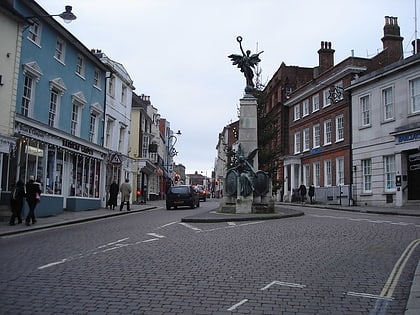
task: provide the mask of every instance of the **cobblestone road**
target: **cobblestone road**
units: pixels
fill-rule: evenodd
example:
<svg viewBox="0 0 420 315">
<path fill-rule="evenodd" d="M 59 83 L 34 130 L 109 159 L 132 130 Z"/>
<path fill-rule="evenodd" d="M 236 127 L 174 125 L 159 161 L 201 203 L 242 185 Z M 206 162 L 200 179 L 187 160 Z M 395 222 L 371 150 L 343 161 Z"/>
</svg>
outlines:
<svg viewBox="0 0 420 315">
<path fill-rule="evenodd" d="M 419 218 L 386 216 L 357 213 L 341 213 L 317 209 L 305 210 L 305 216 L 278 220 L 203 224 L 181 223 L 180 219 L 193 211 L 207 211 L 213 205 L 209 202 L 194 210 L 167 211 L 160 209 L 29 234 L 0 239 L 1 278 L 0 289 L 0 313 L 6 314 L 150 314 L 403 314 L 415 267 L 420 256 L 420 247 L 416 247 L 420 234 Z"/>
</svg>

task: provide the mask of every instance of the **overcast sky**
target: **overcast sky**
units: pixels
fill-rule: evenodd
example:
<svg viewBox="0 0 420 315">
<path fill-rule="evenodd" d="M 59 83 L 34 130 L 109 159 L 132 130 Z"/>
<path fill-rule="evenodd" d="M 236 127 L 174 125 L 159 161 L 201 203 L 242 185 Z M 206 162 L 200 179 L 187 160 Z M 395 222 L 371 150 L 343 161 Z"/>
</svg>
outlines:
<svg viewBox="0 0 420 315">
<path fill-rule="evenodd" d="M 415 39 L 415 0 L 353 0 L 349 1 L 329 0 L 127 0 L 36 0 L 50 14 L 62 13 L 65 5 L 72 5 L 77 19 L 70 24 L 61 23 L 75 36 L 90 49 L 100 49 L 110 58 L 123 64 L 133 80 L 137 94 L 150 95 L 152 103 L 163 117 L 170 121 L 172 131 L 182 130 L 175 148 L 179 153 L 174 160 L 185 165 L 187 173 L 206 172 L 210 175 L 214 165 L 218 135 L 227 124 L 238 119 L 237 108 L 245 86 L 245 79 L 240 70 L 233 66 L 227 56 L 232 53 L 241 54 L 235 37 L 242 36 L 244 50 L 265 51 L 261 55 L 261 83 L 267 83 L 281 64 L 309 67 L 318 66 L 318 51 L 321 41 L 330 41 L 335 52 L 335 64 L 350 56 L 352 49 L 356 57 L 371 57 L 382 49 L 384 17 L 388 15 L 397 17 L 404 41 L 403 48 L 407 57 L 412 51 L 411 41 Z"/>
</svg>

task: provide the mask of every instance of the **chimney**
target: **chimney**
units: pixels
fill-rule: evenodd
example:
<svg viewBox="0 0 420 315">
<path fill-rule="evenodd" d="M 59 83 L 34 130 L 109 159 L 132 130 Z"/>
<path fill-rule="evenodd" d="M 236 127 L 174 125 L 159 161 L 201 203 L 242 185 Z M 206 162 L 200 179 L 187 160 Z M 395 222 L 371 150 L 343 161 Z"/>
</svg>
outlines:
<svg viewBox="0 0 420 315">
<path fill-rule="evenodd" d="M 400 36 L 400 28 L 398 25 L 397 17 L 385 16 L 385 24 L 383 29 L 384 31 L 384 37 L 381 39 L 383 43 L 383 49 L 388 50 L 387 55 L 388 55 L 388 59 L 389 63 L 403 59 L 403 46 L 402 48 L 403 37 Z"/>
<path fill-rule="evenodd" d="M 413 51 L 413 55 L 416 54 L 420 53 L 420 39 L 417 39 L 412 41 Z"/>
<path fill-rule="evenodd" d="M 318 51 L 319 57 L 319 73 L 322 73 L 330 68 L 334 66 L 334 54 L 335 50 L 331 48 L 331 42 L 322 41 L 321 43 L 321 47 Z"/>
</svg>

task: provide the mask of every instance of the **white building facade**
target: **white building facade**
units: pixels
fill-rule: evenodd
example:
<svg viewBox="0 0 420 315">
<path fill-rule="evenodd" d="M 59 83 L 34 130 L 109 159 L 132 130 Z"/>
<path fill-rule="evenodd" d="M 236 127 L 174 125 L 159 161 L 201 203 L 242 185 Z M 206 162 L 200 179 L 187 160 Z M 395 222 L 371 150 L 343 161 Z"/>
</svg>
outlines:
<svg viewBox="0 0 420 315">
<path fill-rule="evenodd" d="M 104 126 L 104 147 L 108 150 L 106 178 L 106 192 L 109 193 L 109 186 L 114 179 L 120 186 L 127 178 L 132 183 L 133 177 L 133 161 L 129 156 L 129 142 L 131 123 L 132 96 L 135 89 L 132 79 L 122 64 L 111 59 L 104 53 L 99 50 L 94 50 L 94 54 L 110 69 L 106 74 L 106 100 Z"/>
<path fill-rule="evenodd" d="M 417 54 L 352 81 L 350 89 L 352 97 L 352 121 L 353 139 L 352 143 L 353 183 L 353 194 L 355 198 L 355 203 L 360 205 L 393 206 L 402 207 L 408 205 L 420 205 L 420 54 Z"/>
</svg>

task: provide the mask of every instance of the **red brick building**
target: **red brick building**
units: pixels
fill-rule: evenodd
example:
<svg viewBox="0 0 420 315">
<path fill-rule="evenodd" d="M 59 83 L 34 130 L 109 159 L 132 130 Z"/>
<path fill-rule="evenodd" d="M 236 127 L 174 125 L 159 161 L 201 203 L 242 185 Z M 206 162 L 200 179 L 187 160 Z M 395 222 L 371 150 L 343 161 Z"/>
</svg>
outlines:
<svg viewBox="0 0 420 315">
<path fill-rule="evenodd" d="M 266 108 L 267 114 L 276 115 L 278 126 L 278 137 L 272 141 L 281 146 L 281 153 L 278 157 L 278 168 L 277 179 L 284 183 L 283 191 L 285 200 L 290 201 L 294 199 L 294 192 L 303 182 L 307 187 L 312 184 L 316 187 L 316 200 L 324 202 L 351 204 L 352 171 L 351 142 L 351 99 L 349 93 L 346 89 L 354 78 L 385 66 L 403 58 L 402 39 L 396 17 L 385 17 L 384 35 L 382 39 L 384 50 L 372 58 L 362 58 L 351 56 L 336 65 L 334 63 L 334 51 L 330 42 L 321 42 L 321 46 L 318 51 L 319 59 L 319 65 L 313 68 L 290 67 L 283 63 L 271 80 L 264 91 L 268 100 Z"/>
</svg>

